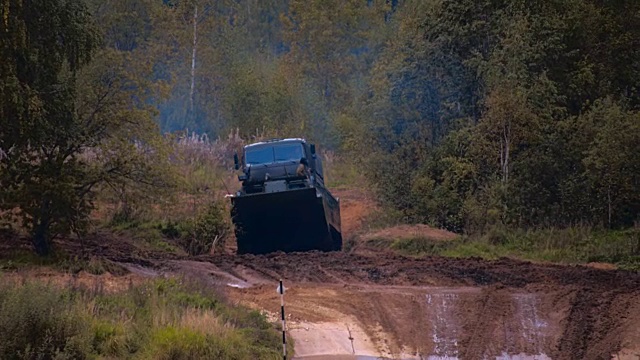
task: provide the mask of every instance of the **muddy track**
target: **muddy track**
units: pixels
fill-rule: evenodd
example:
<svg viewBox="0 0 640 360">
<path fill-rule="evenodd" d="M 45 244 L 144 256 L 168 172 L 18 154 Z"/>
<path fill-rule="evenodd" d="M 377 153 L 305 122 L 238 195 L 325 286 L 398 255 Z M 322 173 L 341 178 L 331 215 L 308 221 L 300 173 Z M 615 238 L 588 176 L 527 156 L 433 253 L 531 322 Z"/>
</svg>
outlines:
<svg viewBox="0 0 640 360">
<path fill-rule="evenodd" d="M 543 354 L 553 359 L 610 359 L 611 355 L 630 348 L 630 359 L 640 358 L 640 294 L 640 273 L 620 270 L 604 270 L 583 266 L 540 264 L 504 258 L 494 261 L 471 258 L 460 259 L 437 257 L 411 258 L 388 253 L 361 254 L 340 252 L 278 253 L 260 256 L 223 254 L 212 256 L 187 257 L 151 251 L 142 251 L 126 241 L 114 241 L 112 235 L 99 235 L 83 244 L 71 242 L 63 245 L 72 253 L 81 251 L 119 263 L 187 275 L 226 284 L 237 283 L 243 287 L 250 286 L 233 294 L 238 300 L 253 303 L 257 308 L 278 307 L 278 302 L 271 285 L 283 278 L 291 288 L 300 289 L 291 311 L 301 320 L 338 321 L 342 318 L 353 318 L 344 328 L 359 326 L 384 354 L 392 357 L 410 348 L 410 353 L 463 359 L 499 357 L 504 354 Z"/>
<path fill-rule="evenodd" d="M 637 292 L 640 288 L 640 273 L 620 270 L 601 270 L 583 266 L 550 265 L 507 259 L 488 261 L 476 258 L 461 259 L 437 257 L 411 258 L 390 254 L 380 254 L 376 256 L 368 256 L 338 252 L 330 253 L 313 252 L 288 254 L 279 253 L 261 256 L 246 255 L 240 256 L 199 256 L 197 260 L 210 262 L 224 270 L 231 271 L 239 265 L 257 269 L 273 280 L 280 277 L 297 282 L 338 283 L 356 283 L 386 285 L 425 286 L 481 286 L 496 285 L 514 288 L 521 288 L 533 286 L 568 286 L 581 288 L 588 292 L 603 291 L 613 291 L 617 293 Z"/>
<path fill-rule="evenodd" d="M 540 264 L 510 259 L 488 261 L 476 258 L 459 259 L 438 257 L 410 258 L 387 253 L 358 254 L 341 252 L 279 253 L 261 256 L 224 254 L 212 256 L 189 257 L 139 249 L 128 241 L 120 241 L 112 235 L 100 234 L 82 244 L 75 242 L 59 243 L 69 252 L 105 258 L 151 277 L 160 274 L 181 274 L 206 280 L 209 285 L 233 285 L 227 290 L 231 298 L 262 310 L 275 311 L 279 310 L 279 299 L 273 288 L 277 280 L 284 279 L 288 288 L 289 313 L 294 324 L 302 341 L 315 332 L 323 336 L 309 341 L 319 341 L 320 347 L 300 347 L 313 353 L 329 342 L 350 352 L 352 348 L 368 349 L 367 354 L 404 358 L 408 355 L 445 359 L 513 358 L 526 359 L 607 359 L 623 354 L 619 359 L 640 359 L 640 273 L 618 270 L 604 270 L 583 266 Z M 341 343 L 334 341 L 341 336 L 348 340 Z M 9 242 L 7 248 L 17 244 Z"/>
<path fill-rule="evenodd" d="M 283 279 L 287 288 L 287 307 L 290 330 L 297 342 L 296 352 L 307 355 L 330 354 L 354 354 L 395 358 L 462 359 L 640 359 L 640 273 L 618 270 L 605 270 L 582 266 L 541 264 L 504 258 L 494 261 L 471 258 L 460 259 L 437 257 L 412 258 L 364 249 L 354 252 L 272 254 L 259 256 L 226 254 L 192 257 L 170 253 L 141 244 L 137 240 L 108 232 L 100 232 L 81 240 L 61 239 L 55 244 L 72 256 L 101 258 L 119 264 L 132 272 L 131 276 L 145 277 L 182 275 L 226 292 L 231 300 L 274 314 L 277 322 L 281 300 L 274 290 L 278 279 Z M 345 238 L 358 231 L 365 216 L 377 204 L 370 198 L 354 191 L 341 192 Z M 381 230 L 392 237 L 418 232 L 445 241 L 455 235 L 425 226 L 417 227 L 400 226 Z M 29 241 L 14 237 L 0 238 L 0 257 L 18 248 L 30 249 Z M 117 284 L 117 276 L 109 280 Z"/>
<path fill-rule="evenodd" d="M 412 353 L 463 359 L 490 357 L 502 358 L 503 354 L 545 354 L 553 359 L 609 359 L 622 350 L 632 348 L 629 359 L 638 354 L 640 338 L 632 333 L 640 323 L 640 273 L 619 270 L 601 270 L 583 266 L 547 265 L 509 259 L 491 260 L 430 257 L 418 259 L 388 254 L 368 255 L 314 252 L 290 254 L 279 253 L 261 256 L 243 255 L 202 256 L 184 261 L 206 264 L 211 267 L 210 275 L 228 274 L 251 287 L 235 291 L 235 298 L 260 308 L 278 308 L 278 299 L 271 285 L 282 278 L 295 290 L 291 295 L 292 313 L 301 320 L 336 321 L 348 317 L 354 319 L 350 326 L 360 325 L 371 340 L 388 349 L 388 356 L 410 349 Z M 160 267 L 180 267 L 179 261 L 156 258 L 153 262 Z"/>
<path fill-rule="evenodd" d="M 222 255 L 187 258 L 150 253 L 138 254 L 111 250 L 100 252 L 110 260 L 163 269 L 181 269 L 185 273 L 215 277 L 226 273 L 225 283 L 235 280 L 254 287 L 232 295 L 243 301 L 249 299 L 257 308 L 277 307 L 277 298 L 269 285 L 283 278 L 291 287 L 306 289 L 298 294 L 299 305 L 292 310 L 301 319 L 337 321 L 344 316 L 354 317 L 351 326 L 359 325 L 372 341 L 387 349 L 385 355 L 392 356 L 408 349 L 413 353 L 452 358 L 469 359 L 501 356 L 505 354 L 543 354 L 553 359 L 606 359 L 626 348 L 634 349 L 629 358 L 640 357 L 640 337 L 626 335 L 640 323 L 640 273 L 620 270 L 602 270 L 584 266 L 540 264 L 504 258 L 494 261 L 472 258 L 460 259 L 436 257 L 412 258 L 386 253 L 367 255 L 341 252 L 327 253 L 320 252 L 260 255 Z M 431 340 L 425 340 L 430 332 L 435 337 Z M 183 261 L 204 265 L 184 265 Z M 469 292 L 461 290 L 466 288 L 475 289 Z"/>
</svg>

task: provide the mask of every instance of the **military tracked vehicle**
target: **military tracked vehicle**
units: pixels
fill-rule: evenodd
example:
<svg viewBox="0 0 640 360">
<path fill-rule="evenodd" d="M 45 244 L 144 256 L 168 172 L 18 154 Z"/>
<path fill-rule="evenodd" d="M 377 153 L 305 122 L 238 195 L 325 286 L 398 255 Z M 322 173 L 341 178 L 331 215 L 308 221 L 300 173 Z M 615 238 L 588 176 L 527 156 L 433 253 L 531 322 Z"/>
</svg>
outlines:
<svg viewBox="0 0 640 360">
<path fill-rule="evenodd" d="M 335 198 L 326 187 L 321 158 L 317 156 L 315 146 L 300 138 L 278 139 L 255 143 L 244 146 L 241 157 L 234 153 L 235 170 L 242 169 L 242 174 L 238 176 L 241 186 L 240 190 L 231 196 L 231 215 L 237 240 L 237 254 L 262 254 L 279 251 L 288 252 L 320 250 L 318 251 L 338 251 L 342 249 L 342 242 L 339 199 Z"/>
</svg>

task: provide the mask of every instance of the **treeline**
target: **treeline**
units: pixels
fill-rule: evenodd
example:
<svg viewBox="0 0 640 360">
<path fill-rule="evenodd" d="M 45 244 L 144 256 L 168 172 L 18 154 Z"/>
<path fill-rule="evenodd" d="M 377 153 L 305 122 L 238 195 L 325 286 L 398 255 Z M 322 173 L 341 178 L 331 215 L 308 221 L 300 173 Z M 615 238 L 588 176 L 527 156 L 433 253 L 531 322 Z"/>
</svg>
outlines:
<svg viewBox="0 0 640 360">
<path fill-rule="evenodd" d="M 604 2 L 587 0 L 525 1 L 452 1 L 405 2 L 393 20 L 394 34 L 371 74 L 372 97 L 365 106 L 368 115 L 362 130 L 374 141 L 371 174 L 376 180 L 381 197 L 410 221 L 426 222 L 457 231 L 482 231 L 491 226 L 523 227 L 588 225 L 611 227 L 632 226 L 640 217 L 640 3 L 633 1 Z"/>
<path fill-rule="evenodd" d="M 232 0 L 142 1 L 120 0 L 103 1 L 87 0 L 96 22 L 102 28 L 106 46 L 125 52 L 149 66 L 152 73 L 150 80 L 165 85 L 166 93 L 154 100 L 158 113 L 157 119 L 162 132 L 190 130 L 208 134 L 210 138 L 224 137 L 232 130 L 239 129 L 242 136 L 269 135 L 305 135 L 337 146 L 334 122 L 337 114 L 351 106 L 355 98 L 365 91 L 364 85 L 377 47 L 381 45 L 378 33 L 391 6 L 382 1 L 370 2 L 357 0 L 341 1 L 286 1 Z"/>
</svg>

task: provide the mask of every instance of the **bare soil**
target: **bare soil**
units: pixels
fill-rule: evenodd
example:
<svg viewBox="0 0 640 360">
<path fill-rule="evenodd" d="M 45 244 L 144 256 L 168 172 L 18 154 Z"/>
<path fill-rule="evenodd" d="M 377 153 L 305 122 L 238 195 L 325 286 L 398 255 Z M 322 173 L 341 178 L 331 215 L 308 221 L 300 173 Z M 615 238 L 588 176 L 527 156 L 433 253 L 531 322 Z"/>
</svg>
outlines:
<svg viewBox="0 0 640 360">
<path fill-rule="evenodd" d="M 229 298 L 265 312 L 275 321 L 279 319 L 280 297 L 276 292 L 277 280 L 284 280 L 288 329 L 296 341 L 296 352 L 301 358 L 320 359 L 312 356 L 384 356 L 390 358 L 477 359 L 640 359 L 640 273 L 613 269 L 605 265 L 579 266 L 540 264 L 510 259 L 488 261 L 476 258 L 461 259 L 437 257 L 410 258 L 387 253 L 278 253 L 262 256 L 224 254 L 190 257 L 140 249 L 124 238 L 106 234 L 96 234 L 80 244 L 76 241 L 62 241 L 57 244 L 71 253 L 103 257 L 127 267 L 132 273 L 121 277 L 124 283 L 143 277 L 177 273 L 200 278 L 212 286 L 223 287 Z M 341 195 L 343 225 L 347 234 L 358 232 L 371 201 L 361 194 L 345 192 Z M 24 239 L 13 238 L 0 241 L 0 257 L 14 247 L 24 246 Z M 417 229 L 398 228 L 386 230 L 391 236 L 405 235 Z M 436 229 L 419 228 L 445 241 L 451 236 Z"/>
</svg>

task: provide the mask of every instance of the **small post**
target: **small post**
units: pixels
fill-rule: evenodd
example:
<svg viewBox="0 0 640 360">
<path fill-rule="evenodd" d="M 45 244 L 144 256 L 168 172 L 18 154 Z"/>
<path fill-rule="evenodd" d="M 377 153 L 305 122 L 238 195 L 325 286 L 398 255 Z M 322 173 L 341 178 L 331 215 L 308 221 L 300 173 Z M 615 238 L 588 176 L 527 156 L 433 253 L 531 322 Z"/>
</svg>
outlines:
<svg viewBox="0 0 640 360">
<path fill-rule="evenodd" d="M 284 305 L 284 289 L 282 280 L 280 279 L 279 283 L 278 292 L 280 294 L 281 300 L 281 311 L 282 331 L 283 353 L 283 359 L 285 360 L 287 359 L 286 350 L 286 329 Z"/>
</svg>

